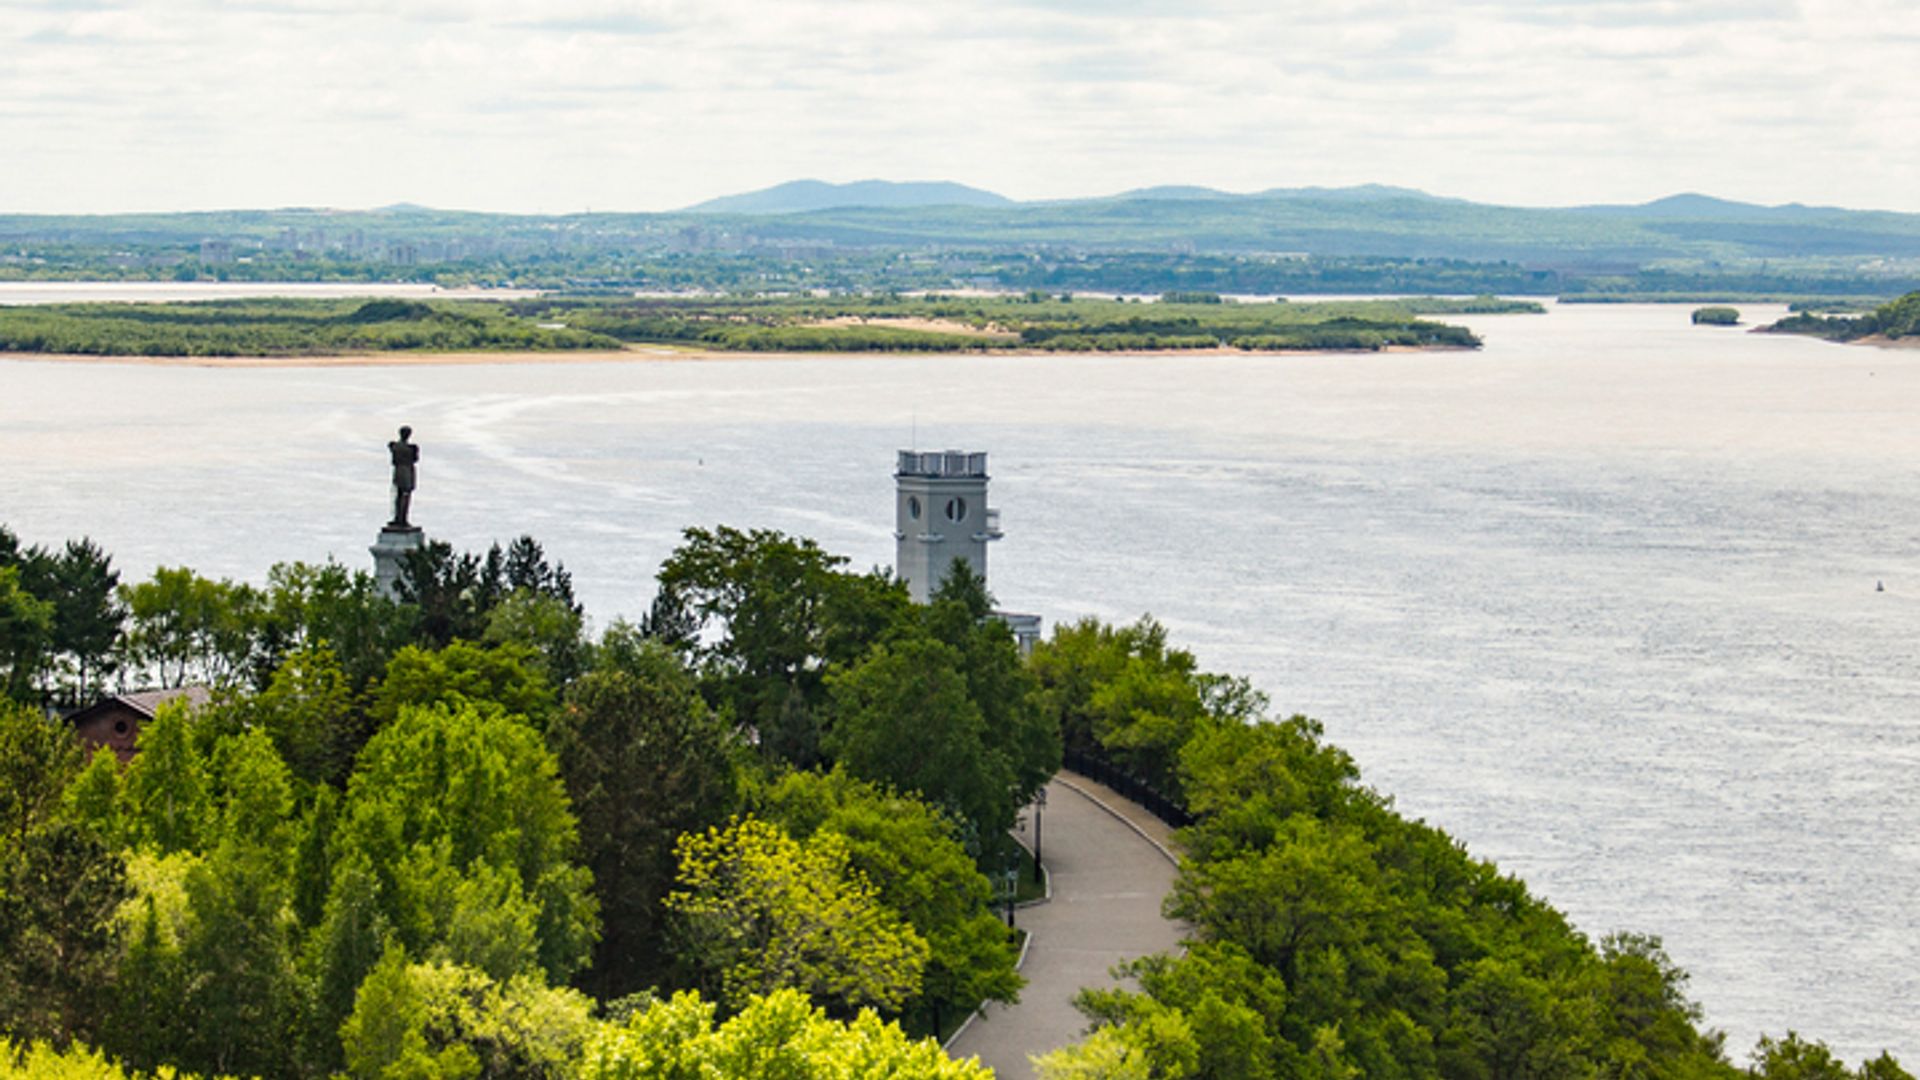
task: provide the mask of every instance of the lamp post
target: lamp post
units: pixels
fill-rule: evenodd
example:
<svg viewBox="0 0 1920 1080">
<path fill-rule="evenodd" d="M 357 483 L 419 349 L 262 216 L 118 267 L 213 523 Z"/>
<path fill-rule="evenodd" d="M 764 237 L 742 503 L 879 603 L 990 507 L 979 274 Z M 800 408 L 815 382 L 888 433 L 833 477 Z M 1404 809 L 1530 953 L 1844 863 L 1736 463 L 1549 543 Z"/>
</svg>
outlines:
<svg viewBox="0 0 1920 1080">
<path fill-rule="evenodd" d="M 1035 833 L 1034 854 L 1034 880 L 1037 885 L 1042 879 L 1042 833 L 1043 813 L 1048 797 L 1048 789 L 1043 785 L 1037 792 L 1035 798 L 1035 810 L 1034 829 Z"/>
</svg>

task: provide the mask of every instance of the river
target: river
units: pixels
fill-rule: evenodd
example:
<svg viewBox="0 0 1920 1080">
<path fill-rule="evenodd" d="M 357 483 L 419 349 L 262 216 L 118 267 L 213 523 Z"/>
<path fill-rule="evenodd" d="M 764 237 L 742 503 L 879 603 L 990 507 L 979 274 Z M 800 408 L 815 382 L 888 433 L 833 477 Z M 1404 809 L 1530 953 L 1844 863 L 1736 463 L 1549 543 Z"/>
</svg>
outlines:
<svg viewBox="0 0 1920 1080">
<path fill-rule="evenodd" d="M 1006 606 L 1058 619 L 1155 615 L 1211 669 L 1250 674 L 1282 711 L 1313 714 L 1404 812 L 1435 822 L 1528 882 L 1595 938 L 1617 928 L 1660 934 L 1738 1062 L 1761 1031 L 1821 1037 L 1853 1061 L 1884 1048 L 1920 1063 L 1920 655 L 1920 355 L 1690 326 L 1684 306 L 1561 306 L 1544 316 L 1462 317 L 1487 339 L 1483 351 L 1375 355 L 935 357 L 264 370 L 0 361 L 0 518 L 32 541 L 92 534 L 135 576 L 162 562 L 258 581 L 272 560 L 334 556 L 361 565 L 387 506 L 386 439 L 408 422 L 423 450 L 414 516 L 432 535 L 468 548 L 530 532 L 566 563 L 597 620 L 644 611 L 654 570 L 686 525 L 725 523 L 804 533 L 863 568 L 892 563 L 891 470 L 900 447 L 987 449 L 1007 536 L 992 552 L 991 586 Z M 1749 323 L 1780 311 L 1748 305 Z"/>
</svg>

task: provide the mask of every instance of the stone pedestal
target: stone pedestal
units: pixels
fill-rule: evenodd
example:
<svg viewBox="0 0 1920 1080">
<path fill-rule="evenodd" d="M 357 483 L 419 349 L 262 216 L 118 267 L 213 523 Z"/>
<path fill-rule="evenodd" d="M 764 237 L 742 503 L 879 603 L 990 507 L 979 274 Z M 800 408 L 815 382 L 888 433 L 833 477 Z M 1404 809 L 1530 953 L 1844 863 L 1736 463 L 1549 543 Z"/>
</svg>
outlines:
<svg viewBox="0 0 1920 1080">
<path fill-rule="evenodd" d="M 402 576 L 403 560 L 408 553 L 425 547 L 424 533 L 418 526 L 383 526 L 376 543 L 369 549 L 374 558 L 376 579 L 381 592 L 390 599 L 398 599 L 398 583 Z"/>
</svg>

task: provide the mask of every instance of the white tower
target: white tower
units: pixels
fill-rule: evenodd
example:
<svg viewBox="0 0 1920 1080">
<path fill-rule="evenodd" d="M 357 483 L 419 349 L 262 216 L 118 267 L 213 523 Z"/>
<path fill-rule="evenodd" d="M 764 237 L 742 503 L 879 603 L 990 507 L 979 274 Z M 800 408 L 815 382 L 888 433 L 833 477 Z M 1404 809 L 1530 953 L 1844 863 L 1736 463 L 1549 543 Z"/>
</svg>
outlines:
<svg viewBox="0 0 1920 1080">
<path fill-rule="evenodd" d="M 988 478 L 985 452 L 945 451 L 900 451 L 896 476 L 896 572 L 907 584 L 913 600 L 925 603 L 946 576 L 957 558 L 984 580 L 987 574 L 987 543 L 1000 539 L 999 512 L 986 506 Z"/>
</svg>

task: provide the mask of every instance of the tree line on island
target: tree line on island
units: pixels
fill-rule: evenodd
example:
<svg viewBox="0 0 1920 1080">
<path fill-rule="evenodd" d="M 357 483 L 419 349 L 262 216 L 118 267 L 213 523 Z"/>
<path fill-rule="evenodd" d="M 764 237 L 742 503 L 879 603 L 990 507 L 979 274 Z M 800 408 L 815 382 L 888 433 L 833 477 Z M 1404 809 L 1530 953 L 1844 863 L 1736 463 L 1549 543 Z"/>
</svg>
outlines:
<svg viewBox="0 0 1920 1080">
<path fill-rule="evenodd" d="M 0 307 L 0 352 L 119 356 L 321 356 L 353 353 L 616 350 L 637 344 L 730 352 L 1172 351 L 1197 349 L 1374 351 L 1387 347 L 1475 347 L 1480 341 L 1466 329 L 1419 318 L 1420 314 L 1538 312 L 1537 303 L 1492 298 L 1299 303 L 1224 303 L 1216 293 L 1172 292 L 1159 304 L 1032 294 L 1021 297 L 971 298 L 872 296 L 689 299 L 544 298 L 511 302 L 376 300 L 249 300 L 150 304 L 61 304 Z"/>
<path fill-rule="evenodd" d="M 1911 1079 L 1887 1056 L 1848 1070 L 1815 1040 L 1763 1039 L 1745 1070 L 1730 1064 L 1655 938 L 1617 934 L 1595 944 L 1524 887 L 1434 828 L 1399 816 L 1307 718 L 1276 719 L 1247 680 L 1206 673 L 1155 624 L 1073 623 L 1023 657 L 978 580 L 958 572 L 924 605 L 884 572 L 857 573 L 810 542 L 773 532 L 693 528 L 659 570 L 657 599 L 643 618 L 589 636 L 568 575 L 530 537 L 478 554 L 434 544 L 410 557 L 395 600 L 341 564 L 277 564 L 260 587 L 168 568 L 126 584 L 90 542 L 50 550 L 0 538 L 0 1077 L 255 1076 L 452 1077 L 985 1077 L 986 1069 L 945 1057 L 934 1040 L 980 1002 L 1017 1000 L 1016 941 L 993 913 L 993 881 L 1020 856 L 1007 831 L 1069 747 L 1124 768 L 1192 813 L 1169 913 L 1194 927 L 1186 953 L 1136 961 L 1137 989 L 1084 992 L 1091 1036 L 1041 1061 L 1046 1077 Z M 126 764 L 104 747 L 88 759 L 49 700 L 81 700 L 119 683 L 212 684 L 211 700 L 161 707 Z"/>
</svg>

